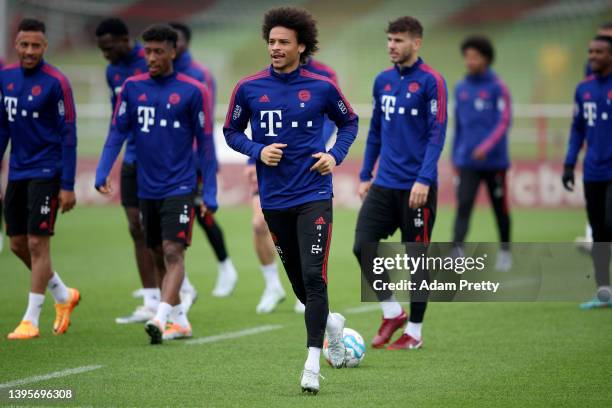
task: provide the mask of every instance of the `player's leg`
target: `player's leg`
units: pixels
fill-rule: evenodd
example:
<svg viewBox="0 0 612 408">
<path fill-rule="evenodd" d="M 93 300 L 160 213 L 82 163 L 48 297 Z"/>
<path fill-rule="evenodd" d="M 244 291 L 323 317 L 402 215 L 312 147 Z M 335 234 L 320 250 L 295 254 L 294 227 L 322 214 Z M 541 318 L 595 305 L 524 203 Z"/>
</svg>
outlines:
<svg viewBox="0 0 612 408">
<path fill-rule="evenodd" d="M 612 211 L 612 188 L 609 187 L 612 183 L 604 182 L 584 182 L 584 189 L 588 219 L 593 231 L 593 245 L 591 253 L 597 287 L 597 296 L 592 300 L 581 305 L 582 308 L 605 307 L 612 306 L 612 302 L 610 302 L 610 278 L 609 274 L 610 252 L 610 245 L 609 243 L 612 239 L 610 232 L 612 229 L 612 214 L 606 214 Z"/>
<path fill-rule="evenodd" d="M 481 179 L 478 171 L 470 169 L 463 168 L 459 170 L 459 182 L 456 189 L 457 205 L 457 211 L 454 225 L 453 236 L 453 241 L 457 246 L 458 251 L 462 252 L 462 246 L 468 231 L 470 219 L 478 189 Z"/>
<path fill-rule="evenodd" d="M 147 247 L 145 240 L 143 227 L 140 218 L 139 201 L 137 193 L 137 183 L 136 164 L 123 163 L 121 171 L 121 188 L 120 192 L 122 205 L 127 219 L 129 232 L 133 242 L 135 259 L 142 287 L 138 292 L 143 296 L 143 305 L 137 307 L 135 311 L 130 315 L 117 318 L 116 322 L 120 324 L 133 323 L 143 323 L 153 317 L 159 303 L 160 296 L 157 278 L 158 273 L 155 269 L 155 265 L 151 253 Z"/>
<path fill-rule="evenodd" d="M 375 275 L 369 266 L 373 264 L 373 258 L 376 254 L 376 249 L 372 247 L 370 251 L 366 251 L 366 245 L 378 242 L 393 234 L 399 223 L 396 205 L 393 204 L 396 199 L 394 190 L 379 187 L 374 185 L 367 194 L 359 213 L 357 220 L 353 251 L 360 265 L 362 274 L 368 282 L 370 287 L 373 287 L 374 280 L 381 280 L 389 283 L 389 276 L 386 270 L 381 275 Z M 387 289 L 375 292 L 383 312 L 381 325 L 371 344 L 376 348 L 380 348 L 389 342 L 394 332 L 403 326 L 407 320 L 407 315 L 401 306 L 395 299 L 392 292 Z"/>
<path fill-rule="evenodd" d="M 416 252 L 411 256 L 419 256 L 424 253 L 431 239 L 436 216 L 437 196 L 436 186 L 430 186 L 426 204 L 422 207 L 413 210 L 408 206 L 410 193 L 405 191 L 402 201 L 401 199 L 403 214 L 400 228 L 403 242 L 423 243 L 423 246 L 408 246 L 409 250 Z M 388 347 L 388 349 L 417 349 L 421 347 L 423 342 L 422 327 L 427 304 L 427 291 L 419 291 L 412 294 L 410 305 L 410 317 L 403 335 Z M 412 274 L 411 281 L 416 283 L 416 287 L 420 287 L 422 281 L 428 281 L 428 270 L 421 268 Z"/>
<path fill-rule="evenodd" d="M 306 293 L 305 312 L 305 319 L 307 334 L 308 357 L 304 369 L 318 374 L 320 369 L 319 364 L 325 333 L 327 332 L 329 353 L 329 359 L 333 366 L 339 368 L 344 365 L 345 349 L 343 341 L 344 317 L 338 313 L 330 313 L 327 290 L 328 273 L 327 269 L 332 235 L 333 215 L 332 200 L 310 202 L 298 207 L 297 234 L 300 251 L 301 269 Z"/>
<path fill-rule="evenodd" d="M 180 290 L 185 276 L 185 265 L 184 261 L 186 248 L 191 244 L 192 230 L 195 214 L 192 196 L 178 196 L 164 199 L 161 204 L 160 211 L 162 243 L 165 271 L 161 289 L 162 299 L 155 318 L 164 329 L 163 334 L 163 339 L 174 339 L 192 337 L 192 329 L 187 317 L 187 311 L 180 300 Z M 166 327 L 166 323 L 171 315 L 172 324 Z M 151 335 L 153 340 L 156 335 Z"/>
<path fill-rule="evenodd" d="M 487 186 L 488 193 L 493 207 L 499 233 L 501 248 L 497 255 L 495 268 L 499 271 L 507 271 L 511 269 L 512 265 L 512 257 L 510 249 L 510 242 L 511 222 L 508 202 L 509 198 L 507 189 L 506 170 L 493 171 L 483 172 L 483 177 Z"/>
<path fill-rule="evenodd" d="M 252 198 L 252 214 L 253 242 L 256 254 L 258 258 L 265 283 L 265 288 L 256 309 L 256 313 L 270 313 L 285 299 L 286 295 L 280 280 L 275 257 L 276 249 L 271 237 L 269 229 L 261 209 L 259 195 L 255 194 Z"/>
<path fill-rule="evenodd" d="M 223 233 L 212 212 L 207 212 L 203 217 L 198 212 L 197 217 L 198 222 L 204 231 L 212 247 L 218 262 L 218 274 L 217 281 L 213 290 L 212 295 L 218 297 L 230 296 L 234 289 L 238 279 L 237 273 L 232 261 L 228 256 Z"/>
</svg>

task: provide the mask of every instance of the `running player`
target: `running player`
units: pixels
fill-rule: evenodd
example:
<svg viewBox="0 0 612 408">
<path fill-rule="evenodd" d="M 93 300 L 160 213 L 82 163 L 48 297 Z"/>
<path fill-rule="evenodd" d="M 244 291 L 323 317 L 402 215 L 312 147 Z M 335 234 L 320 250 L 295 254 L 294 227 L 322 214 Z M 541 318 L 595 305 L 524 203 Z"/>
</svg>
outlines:
<svg viewBox="0 0 612 408">
<path fill-rule="evenodd" d="M 318 393 L 319 387 L 320 355 L 325 331 L 327 331 L 331 364 L 338 368 L 344 366 L 345 350 L 342 338 L 345 318 L 339 314 L 329 312 L 327 289 L 327 267 L 332 227 L 332 197 L 333 191 L 331 175 L 334 167 L 342 162 L 357 134 L 357 117 L 337 86 L 328 78 L 299 67 L 318 47 L 316 22 L 307 11 L 289 6 L 269 10 L 265 15 L 262 30 L 272 64 L 262 71 L 239 82 L 235 88 L 231 98 L 224 129 L 225 137 L 230 147 L 256 160 L 257 177 L 262 209 L 274 243 L 297 297 L 306 306 L 305 315 L 308 355 L 302 374 L 301 385 L 303 391 Z M 338 126 L 337 143 L 326 152 L 323 129 L 326 113 Z M 251 122 L 252 140 L 243 132 Z"/>
<path fill-rule="evenodd" d="M 129 78 L 123 85 L 113 116 L 113 128 L 105 145 L 96 174 L 96 188 L 105 195 L 112 192 L 108 175 L 126 137 L 131 131 L 135 139 L 138 185 L 138 195 L 146 242 L 163 277 L 161 284 L 161 300 L 154 318 L 146 322 L 145 328 L 153 344 L 161 343 L 163 339 L 183 338 L 192 336 L 192 330 L 179 296 L 180 288 L 184 278 L 184 254 L 191 241 L 192 224 L 194 219 L 193 195 L 196 189 L 196 175 L 192 144 L 197 143 L 198 154 L 203 174 L 207 171 L 204 155 L 211 152 L 212 126 L 209 95 L 206 87 L 196 80 L 173 70 L 173 60 L 176 55 L 177 32 L 167 25 L 155 25 L 143 32 L 145 55 L 149 72 Z M 216 207 L 216 198 L 204 196 L 200 211 L 204 214 L 207 205 Z M 172 325 L 165 326 L 172 311 Z"/>
<path fill-rule="evenodd" d="M 578 155 L 586 139 L 586 150 L 583 167 L 583 179 L 587 216 L 593 232 L 593 246 L 591 252 L 594 267 L 597 290 L 596 296 L 591 300 L 581 304 L 581 308 L 586 309 L 602 307 L 612 307 L 610 284 L 610 242 L 612 242 L 612 144 L 609 139 L 612 134 L 612 83 L 612 36 L 597 36 L 591 42 L 589 48 L 589 62 L 593 74 L 585 79 L 577 86 L 574 99 L 575 107 L 562 181 L 566 190 L 573 191 L 575 181 L 574 172 Z"/>
<path fill-rule="evenodd" d="M 39 318 L 47 288 L 55 299 L 56 316 L 53 326 L 53 333 L 57 335 L 65 333 L 71 321 L 71 314 L 80 301 L 80 292 L 76 289 L 67 287 L 57 273 L 53 271 L 50 249 L 50 242 L 53 235 L 58 209 L 63 213 L 72 210 L 76 203 L 74 188 L 76 165 L 76 115 L 71 87 L 66 77 L 56 68 L 42 59 L 47 48 L 45 23 L 34 19 L 25 19 L 20 22 L 16 39 L 16 47 L 19 63 L 5 68 L 0 79 L 0 90 L 5 108 L 0 115 L 0 160 L 3 156 L 10 140 L 11 146 L 8 181 L 5 200 L 6 228 L 12 250 L 31 272 L 31 287 L 27 309 L 22 321 L 14 331 L 8 335 L 8 339 L 30 339 L 39 336 Z"/>
<path fill-rule="evenodd" d="M 142 286 L 141 292 L 143 299 L 143 305 L 137 307 L 131 315 L 119 317 L 115 321 L 120 324 L 133 323 L 143 323 L 150 319 L 154 316 L 160 301 L 160 291 L 153 259 L 146 246 L 143 229 L 140 222 L 139 205 L 137 190 L 135 144 L 133 135 L 128 135 L 121 171 L 121 181 L 120 190 L 121 202 L 127 218 L 129 231 L 134 245 L 134 252 L 137 266 Z M 144 50 L 139 43 L 131 41 L 127 25 L 119 18 L 108 18 L 100 22 L 95 32 L 98 46 L 104 57 L 109 63 L 106 69 L 106 82 L 109 88 L 111 97 L 111 113 L 116 103 L 117 97 L 125 80 L 131 76 L 147 72 L 147 66 L 144 57 Z"/>
<path fill-rule="evenodd" d="M 480 35 L 466 38 L 460 47 L 467 70 L 467 76 L 457 84 L 455 92 L 455 133 L 452 152 L 452 161 L 458 173 L 457 199 L 458 205 L 454 228 L 454 241 L 457 245 L 456 250 L 463 253 L 462 246 L 467 234 L 472 210 L 479 187 L 482 182 L 486 184 L 495 215 L 501 243 L 501 248 L 497 255 L 495 269 L 501 271 L 508 271 L 512 265 L 512 258 L 510 250 L 510 219 L 506 183 L 506 173 L 510 165 L 507 137 L 511 122 L 511 101 L 507 86 L 491 68 L 494 58 L 494 49 L 489 39 Z"/>
<path fill-rule="evenodd" d="M 447 120 L 447 93 L 444 78 L 418 56 L 422 43 L 423 27 L 415 17 L 405 16 L 389 23 L 387 30 L 387 48 L 393 66 L 376 76 L 373 88 L 373 111 L 360 178 L 359 195 L 364 201 L 358 216 L 353 250 L 358 262 L 371 266 L 371 261 L 362 260 L 363 246 L 367 243 L 375 243 L 390 236 L 399 228 L 402 242 L 416 242 L 429 243 L 435 221 L 437 184 L 437 165 L 444 144 Z M 376 291 L 383 313 L 383 320 L 377 334 L 372 341 L 372 347 L 382 348 L 390 341 L 394 332 L 402 327 L 409 318 L 390 291 Z M 427 303 L 423 301 L 410 301 L 410 319 L 402 335 L 388 349 L 418 349 L 423 345 L 422 325 Z M 427 271 L 420 271 L 411 278 L 417 280 L 417 287 Z M 366 279 L 372 284 L 375 276 L 362 268 Z M 372 172 L 378 160 L 378 169 L 373 182 Z"/>
<path fill-rule="evenodd" d="M 261 208 L 257 184 L 257 179 L 255 165 L 255 160 L 248 158 L 245 174 L 249 182 L 252 195 L 251 203 L 252 207 L 253 242 L 256 253 L 260 262 L 260 266 L 265 283 L 265 289 L 256 308 L 256 313 L 271 313 L 285 298 L 285 292 L 280 281 L 275 256 L 275 248 Z M 337 85 L 339 85 L 335 71 L 327 65 L 310 57 L 302 67 L 311 72 L 328 77 Z M 326 117 L 323 132 L 324 137 L 328 146 L 336 129 L 335 123 Z M 297 313 L 305 313 L 305 306 L 297 299 L 293 310 Z"/>
<path fill-rule="evenodd" d="M 229 296 L 233 291 L 237 282 L 238 276 L 232 261 L 228 254 L 224 239 L 224 234 L 214 216 L 215 208 L 210 208 L 204 217 L 198 216 L 197 220 L 207 237 L 218 260 L 218 275 L 216 284 L 212 292 L 213 296 L 222 297 Z M 216 87 L 214 78 L 208 68 L 194 60 L 189 50 L 192 34 L 191 30 L 186 24 L 174 22 L 169 25 L 177 31 L 178 38 L 177 45 L 177 56 L 174 62 L 174 70 L 189 76 L 201 82 L 207 86 L 211 99 L 212 107 L 211 111 L 214 119 L 214 108 L 216 101 Z M 214 151 L 211 157 L 213 161 L 206 179 L 202 183 L 210 188 L 212 195 L 216 186 L 217 159 Z M 186 278 L 184 285 L 191 285 Z M 201 180 L 202 175 L 198 175 Z"/>
</svg>

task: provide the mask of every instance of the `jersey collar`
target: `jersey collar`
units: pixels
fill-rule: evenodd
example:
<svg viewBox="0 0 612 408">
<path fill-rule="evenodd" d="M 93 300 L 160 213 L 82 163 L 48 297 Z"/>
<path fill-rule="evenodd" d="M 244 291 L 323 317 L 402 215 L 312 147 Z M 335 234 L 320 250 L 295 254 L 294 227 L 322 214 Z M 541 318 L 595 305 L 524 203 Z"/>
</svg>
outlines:
<svg viewBox="0 0 612 408">
<path fill-rule="evenodd" d="M 397 64 L 395 65 L 395 69 L 401 76 L 405 76 L 410 74 L 414 72 L 418 69 L 419 66 L 423 64 L 423 60 L 420 56 L 415 63 L 411 66 L 407 67 L 402 67 Z"/>
<path fill-rule="evenodd" d="M 281 81 L 288 82 L 293 80 L 299 77 L 302 66 L 298 66 L 298 68 L 291 72 L 287 73 L 277 73 L 273 68 L 271 64 L 269 67 L 269 71 L 271 75 L 272 76 L 281 80 Z"/>
</svg>

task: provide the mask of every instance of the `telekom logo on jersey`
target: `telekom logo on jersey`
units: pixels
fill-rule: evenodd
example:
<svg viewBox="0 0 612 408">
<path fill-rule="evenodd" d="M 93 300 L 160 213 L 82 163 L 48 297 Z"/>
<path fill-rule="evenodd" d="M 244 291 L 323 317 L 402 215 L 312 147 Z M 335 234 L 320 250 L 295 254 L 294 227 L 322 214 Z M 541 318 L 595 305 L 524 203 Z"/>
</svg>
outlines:
<svg viewBox="0 0 612 408">
<path fill-rule="evenodd" d="M 8 119 L 10 122 L 14 122 L 14 119 L 17 113 L 17 105 L 18 99 L 15 97 L 11 97 L 5 96 L 4 99 L 4 103 Z"/>
<path fill-rule="evenodd" d="M 150 127 L 154 126 L 156 122 L 156 110 L 154 107 L 146 106 L 138 106 L 137 110 L 138 122 L 141 126 L 140 130 L 144 133 L 150 133 Z M 164 128 L 169 126 L 168 120 L 161 118 L 158 122 L 159 126 Z M 176 120 L 171 123 L 172 128 L 177 129 L 181 127 L 180 122 Z M 203 113 L 199 113 L 199 118 L 201 126 L 204 127 L 204 117 Z M 119 114 L 121 115 L 125 114 L 125 107 L 122 103 L 121 109 Z"/>
<path fill-rule="evenodd" d="M 275 133 L 276 129 L 282 129 L 283 125 L 282 118 L 282 110 L 269 110 L 267 111 L 260 111 L 260 129 L 267 129 L 265 136 L 270 136 L 275 137 L 279 135 Z M 298 128 L 300 124 L 296 121 L 291 121 L 291 128 Z M 307 120 L 305 126 L 309 128 L 313 126 L 313 120 Z"/>
<path fill-rule="evenodd" d="M 597 118 L 597 106 L 595 102 L 584 102 L 583 105 L 583 111 L 584 111 L 583 115 L 585 120 L 587 120 L 587 124 L 592 127 L 595 126 L 595 121 Z"/>
</svg>

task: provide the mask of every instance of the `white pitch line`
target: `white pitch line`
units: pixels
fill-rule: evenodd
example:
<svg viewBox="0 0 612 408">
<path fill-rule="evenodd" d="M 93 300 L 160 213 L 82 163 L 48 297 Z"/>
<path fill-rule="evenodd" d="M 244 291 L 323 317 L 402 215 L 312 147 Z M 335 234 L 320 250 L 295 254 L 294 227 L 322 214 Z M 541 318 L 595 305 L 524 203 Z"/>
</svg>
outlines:
<svg viewBox="0 0 612 408">
<path fill-rule="evenodd" d="M 258 326 L 251 328 L 234 332 L 229 332 L 217 335 L 209 336 L 185 341 L 185 344 L 190 345 L 198 345 L 211 343 L 226 340 L 247 336 L 280 329 L 284 327 L 281 325 L 264 325 L 262 326 Z"/>
<path fill-rule="evenodd" d="M 366 313 L 378 310 L 380 310 L 380 306 L 376 303 L 377 304 L 368 304 L 356 307 L 346 309 L 344 313 L 351 314 L 355 314 Z"/>
<path fill-rule="evenodd" d="M 5 389 L 32 383 L 39 382 L 51 379 L 64 377 L 83 373 L 99 369 L 103 367 L 102 365 L 88 365 L 90 366 L 85 366 L 68 369 L 54 372 L 47 374 L 20 379 L 6 383 L 0 384 L 0 389 Z"/>
</svg>

